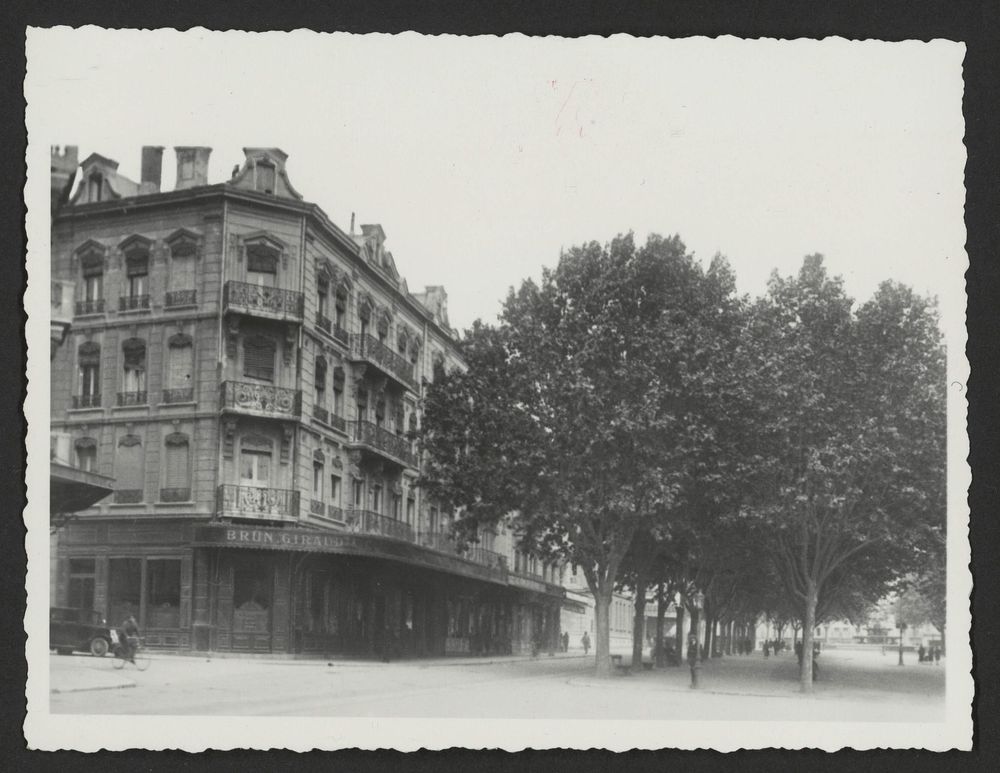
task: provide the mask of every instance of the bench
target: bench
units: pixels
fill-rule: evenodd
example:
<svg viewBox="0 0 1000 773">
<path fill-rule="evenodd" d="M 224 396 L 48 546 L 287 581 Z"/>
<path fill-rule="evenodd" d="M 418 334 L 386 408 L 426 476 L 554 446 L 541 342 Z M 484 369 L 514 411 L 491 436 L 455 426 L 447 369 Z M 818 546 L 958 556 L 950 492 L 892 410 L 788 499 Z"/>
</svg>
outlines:
<svg viewBox="0 0 1000 773">
<path fill-rule="evenodd" d="M 630 670 L 629 666 L 623 664 L 623 656 L 620 654 L 611 654 L 610 656 L 613 667 L 625 674 L 629 674 Z"/>
</svg>

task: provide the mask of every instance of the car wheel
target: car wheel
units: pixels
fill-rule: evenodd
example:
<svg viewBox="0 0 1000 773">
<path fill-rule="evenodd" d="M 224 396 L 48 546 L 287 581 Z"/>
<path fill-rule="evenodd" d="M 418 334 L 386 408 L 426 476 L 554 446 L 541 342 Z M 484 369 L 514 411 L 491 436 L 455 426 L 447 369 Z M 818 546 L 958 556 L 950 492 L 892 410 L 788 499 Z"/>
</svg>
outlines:
<svg viewBox="0 0 1000 773">
<path fill-rule="evenodd" d="M 106 655 L 109 649 L 109 644 L 107 640 L 100 637 L 98 637 L 91 640 L 90 649 L 91 654 L 97 657 L 102 657 Z"/>
</svg>

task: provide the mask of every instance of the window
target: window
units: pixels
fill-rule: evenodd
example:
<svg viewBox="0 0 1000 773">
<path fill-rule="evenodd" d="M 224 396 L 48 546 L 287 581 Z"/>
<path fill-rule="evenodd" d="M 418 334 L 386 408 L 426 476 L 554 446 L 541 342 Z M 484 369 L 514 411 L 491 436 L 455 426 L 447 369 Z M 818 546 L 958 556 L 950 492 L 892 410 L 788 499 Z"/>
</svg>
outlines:
<svg viewBox="0 0 1000 773">
<path fill-rule="evenodd" d="M 135 252 L 126 257 L 127 293 L 129 300 L 135 300 L 148 294 L 148 254 L 144 252 Z"/>
<path fill-rule="evenodd" d="M 386 401 L 384 397 L 380 397 L 375 406 L 375 425 L 381 427 L 383 426 L 386 410 Z"/>
<path fill-rule="evenodd" d="M 73 609 L 94 610 L 95 590 L 96 563 L 94 558 L 69 559 L 69 581 L 67 605 Z"/>
<path fill-rule="evenodd" d="M 337 327 L 342 329 L 346 327 L 345 323 L 348 301 L 348 294 L 344 285 L 337 288 L 335 300 L 335 323 Z"/>
<path fill-rule="evenodd" d="M 103 176 L 99 173 L 95 172 L 90 175 L 88 179 L 88 191 L 87 202 L 101 202 L 103 195 Z"/>
<path fill-rule="evenodd" d="M 327 364 L 324 357 L 318 357 L 315 362 L 314 386 L 315 388 L 315 405 L 324 407 L 326 402 L 326 397 L 325 390 L 326 384 Z"/>
<path fill-rule="evenodd" d="M 415 505 L 415 501 L 413 497 L 408 497 L 406 505 L 406 523 L 412 526 L 414 525 Z"/>
<path fill-rule="evenodd" d="M 341 478 L 337 475 L 331 473 L 330 480 L 330 502 L 333 506 L 338 507 L 340 506 L 341 496 Z"/>
<path fill-rule="evenodd" d="M 168 289 L 174 293 L 189 291 L 190 296 L 190 302 L 194 302 L 193 294 L 195 286 L 195 263 L 197 248 L 195 241 L 185 237 L 178 237 L 170 246 L 171 255 L 170 266 L 170 271 L 168 279 Z"/>
<path fill-rule="evenodd" d="M 333 413 L 338 416 L 343 416 L 343 397 L 345 376 L 342 368 L 338 367 L 334 369 L 333 380 Z"/>
<path fill-rule="evenodd" d="M 118 625 L 130 615 L 134 615 L 138 621 L 140 614 L 140 607 L 142 572 L 142 558 L 113 558 L 109 560 L 108 597 L 109 622 L 113 625 Z"/>
<path fill-rule="evenodd" d="M 143 340 L 131 337 L 122 343 L 123 358 L 123 375 L 122 392 L 119 396 L 119 405 L 146 404 L 146 346 Z"/>
<path fill-rule="evenodd" d="M 101 352 L 99 344 L 92 342 L 85 342 L 78 348 L 78 355 L 80 390 L 80 399 L 77 407 L 92 407 L 100 404 L 100 358 Z"/>
<path fill-rule="evenodd" d="M 160 500 L 165 502 L 178 501 L 187 501 L 191 500 L 190 477 L 190 453 L 188 436 L 178 433 L 172 433 L 165 438 L 164 483 L 164 487 L 161 491 Z"/>
<path fill-rule="evenodd" d="M 402 516 L 402 496 L 398 494 L 392 494 L 392 517 L 396 520 L 401 520 Z"/>
<path fill-rule="evenodd" d="M 247 262 L 247 282 L 263 286 L 274 286 L 277 272 L 277 252 L 272 248 L 262 244 L 253 244 L 246 247 Z"/>
<path fill-rule="evenodd" d="M 274 340 L 263 336 L 250 336 L 244 340 L 244 376 L 273 382 L 274 374 L 274 364 L 276 349 L 276 344 Z"/>
<path fill-rule="evenodd" d="M 263 193 L 273 194 L 275 187 L 275 166 L 266 162 L 258 162 L 255 167 L 256 190 Z"/>
<path fill-rule="evenodd" d="M 323 462 L 319 461 L 314 461 L 313 466 L 313 499 L 321 502 L 323 499 L 323 488 L 325 475 Z"/>
<path fill-rule="evenodd" d="M 163 403 L 189 402 L 193 400 L 193 346 L 192 338 L 185 334 L 180 333 L 172 336 L 168 341 L 166 391 L 165 389 Z"/>
<path fill-rule="evenodd" d="M 88 313 L 103 310 L 99 307 L 103 297 L 103 260 L 101 255 L 93 250 L 81 256 L 82 290 L 83 294 L 81 312 Z"/>
<path fill-rule="evenodd" d="M 93 438 L 87 437 L 77 439 L 75 444 L 76 456 L 76 466 L 80 469 L 87 472 L 97 472 L 96 455 L 96 442 Z"/>
<path fill-rule="evenodd" d="M 358 418 L 361 422 L 367 420 L 368 416 L 368 390 L 362 387 L 359 387 L 357 393 L 357 402 Z"/>
<path fill-rule="evenodd" d="M 364 481 L 360 480 L 353 480 L 353 506 L 358 509 L 362 509 L 364 506 Z"/>
<path fill-rule="evenodd" d="M 270 480 L 271 458 L 270 442 L 263 438 L 248 437 L 243 439 L 240 457 L 240 474 L 241 484 L 256 487 L 268 487 Z"/>
<path fill-rule="evenodd" d="M 129 434 L 121 437 L 119 441 L 116 454 L 114 475 L 116 480 L 115 503 L 137 503 L 143 501 L 144 493 L 144 458 L 142 442 L 136 435 Z"/>
<path fill-rule="evenodd" d="M 436 533 L 439 529 L 439 510 L 435 507 L 431 507 L 429 511 L 429 531 Z"/>
<path fill-rule="evenodd" d="M 377 330 L 377 336 L 379 341 L 384 344 L 386 342 L 389 335 L 389 320 L 388 316 L 384 315 L 378 319 Z"/>
<path fill-rule="evenodd" d="M 151 559 L 146 561 L 146 603 L 147 613 L 146 627 L 151 628 L 178 628 L 180 624 L 180 587 L 181 561 L 176 559 Z"/>
<path fill-rule="evenodd" d="M 382 485 L 373 485 L 371 491 L 371 510 L 377 513 L 381 513 L 382 499 Z"/>
<path fill-rule="evenodd" d="M 328 300 L 329 284 L 326 277 L 320 277 L 317 286 L 317 304 L 318 314 L 323 317 L 326 317 L 328 312 Z"/>
</svg>

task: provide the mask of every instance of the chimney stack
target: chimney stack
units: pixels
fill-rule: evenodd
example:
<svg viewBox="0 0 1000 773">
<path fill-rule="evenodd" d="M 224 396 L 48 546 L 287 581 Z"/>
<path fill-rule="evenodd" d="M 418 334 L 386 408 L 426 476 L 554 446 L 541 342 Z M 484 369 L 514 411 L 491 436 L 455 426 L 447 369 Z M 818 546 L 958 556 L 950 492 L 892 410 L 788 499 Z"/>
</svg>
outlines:
<svg viewBox="0 0 1000 773">
<path fill-rule="evenodd" d="M 140 183 L 143 192 L 154 193 L 159 192 L 161 186 L 163 146 L 143 146 L 141 154 L 141 172 Z"/>
<path fill-rule="evenodd" d="M 211 152 L 211 147 L 195 146 L 175 146 L 175 150 L 177 162 L 177 176 L 175 190 L 178 190 L 207 185 L 209 156 Z"/>
<path fill-rule="evenodd" d="M 353 212 L 351 213 L 350 228 L 350 236 L 354 237 L 355 227 L 355 213 Z"/>
</svg>

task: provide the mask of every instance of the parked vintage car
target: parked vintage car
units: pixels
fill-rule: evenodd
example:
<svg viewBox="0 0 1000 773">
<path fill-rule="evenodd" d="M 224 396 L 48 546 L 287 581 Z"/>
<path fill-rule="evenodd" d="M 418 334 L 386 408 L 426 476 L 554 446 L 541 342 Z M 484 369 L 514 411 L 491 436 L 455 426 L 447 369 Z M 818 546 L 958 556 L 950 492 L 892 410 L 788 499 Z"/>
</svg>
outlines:
<svg viewBox="0 0 1000 773">
<path fill-rule="evenodd" d="M 97 611 L 70 608 L 50 607 L 50 649 L 55 650 L 62 655 L 68 655 L 75 651 L 90 652 L 93 656 L 103 657 L 109 650 L 113 637 L 109 627 Z"/>
</svg>

